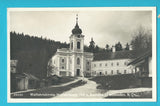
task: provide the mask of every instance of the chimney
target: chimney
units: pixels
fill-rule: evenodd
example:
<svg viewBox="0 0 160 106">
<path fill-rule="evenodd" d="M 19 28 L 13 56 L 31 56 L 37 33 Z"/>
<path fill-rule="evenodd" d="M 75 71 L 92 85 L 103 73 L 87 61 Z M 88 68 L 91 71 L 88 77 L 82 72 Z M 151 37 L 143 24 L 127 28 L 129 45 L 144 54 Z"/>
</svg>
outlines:
<svg viewBox="0 0 160 106">
<path fill-rule="evenodd" d="M 129 50 L 133 50 L 133 49 L 132 45 L 129 45 Z"/>
<path fill-rule="evenodd" d="M 115 46 L 112 46 L 112 52 L 113 52 L 117 51 L 115 50 Z"/>
</svg>

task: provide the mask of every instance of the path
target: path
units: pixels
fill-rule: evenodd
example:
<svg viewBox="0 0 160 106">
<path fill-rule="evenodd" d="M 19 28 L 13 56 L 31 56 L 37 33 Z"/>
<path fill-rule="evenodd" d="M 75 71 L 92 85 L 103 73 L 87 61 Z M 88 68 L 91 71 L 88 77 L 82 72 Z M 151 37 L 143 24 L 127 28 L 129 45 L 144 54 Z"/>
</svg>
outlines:
<svg viewBox="0 0 160 106">
<path fill-rule="evenodd" d="M 72 90 L 67 91 L 62 94 L 59 95 L 53 98 L 102 98 L 105 96 L 99 92 L 96 87 L 97 87 L 97 86 L 96 82 L 86 79 L 88 78 L 83 78 L 83 80 L 87 82 L 85 85 L 74 88 L 70 89 Z"/>
<path fill-rule="evenodd" d="M 83 79 L 87 82 L 85 85 L 74 88 L 71 89 L 71 90 L 64 92 L 64 93 L 57 96 L 51 99 L 58 98 L 93 98 L 100 99 L 104 98 L 108 96 L 115 95 L 122 93 L 134 93 L 139 92 L 152 91 L 152 88 L 132 88 L 128 89 L 116 90 L 109 90 L 108 92 L 100 90 L 99 90 L 95 87 L 99 86 L 96 84 L 96 82 L 89 80 L 86 78 Z"/>
</svg>

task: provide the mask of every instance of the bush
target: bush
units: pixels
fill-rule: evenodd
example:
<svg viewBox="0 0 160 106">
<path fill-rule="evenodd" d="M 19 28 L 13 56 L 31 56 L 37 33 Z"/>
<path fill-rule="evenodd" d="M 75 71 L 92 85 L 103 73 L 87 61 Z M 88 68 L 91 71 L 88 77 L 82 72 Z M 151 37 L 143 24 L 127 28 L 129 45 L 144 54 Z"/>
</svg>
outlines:
<svg viewBox="0 0 160 106">
<path fill-rule="evenodd" d="M 60 77 L 56 75 L 51 75 L 53 76 L 50 76 L 46 78 L 47 82 L 48 87 L 49 86 L 52 85 L 56 85 L 69 82 L 74 80 L 76 78 L 72 77 L 64 76 Z"/>
<path fill-rule="evenodd" d="M 122 75 L 106 76 L 100 76 L 92 78 L 93 79 L 90 79 L 94 81 L 98 84 L 100 85 L 96 88 L 101 89 L 111 89 L 113 90 L 124 89 L 132 87 L 136 87 L 138 86 L 137 83 L 138 80 L 134 75 L 130 74 L 125 74 L 127 75 Z"/>
</svg>

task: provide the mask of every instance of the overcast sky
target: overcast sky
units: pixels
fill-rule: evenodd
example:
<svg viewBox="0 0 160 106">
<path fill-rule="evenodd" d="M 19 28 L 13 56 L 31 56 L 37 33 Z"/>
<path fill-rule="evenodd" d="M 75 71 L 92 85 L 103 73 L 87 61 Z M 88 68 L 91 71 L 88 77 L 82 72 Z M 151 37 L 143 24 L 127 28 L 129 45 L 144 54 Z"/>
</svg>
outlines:
<svg viewBox="0 0 160 106">
<path fill-rule="evenodd" d="M 57 11 L 59 12 L 53 11 L 27 11 L 23 12 L 21 11 L 17 12 L 13 11 L 15 12 L 10 12 L 10 29 L 11 31 L 15 31 L 17 32 L 31 35 L 46 38 L 44 37 L 54 40 L 64 42 L 69 42 L 69 36 L 71 35 L 71 31 L 74 27 L 76 22 L 76 14 L 78 14 L 79 18 L 79 26 L 82 30 L 82 34 L 85 35 L 85 44 L 88 45 L 91 38 L 92 36 L 95 42 L 95 43 L 101 47 L 105 47 L 106 44 L 113 45 L 119 41 L 124 45 L 125 44 L 130 41 L 132 37 L 131 33 L 135 31 L 137 27 L 142 26 L 143 26 L 148 29 L 151 29 L 152 19 L 152 12 L 150 11 L 73 11 Z"/>
</svg>

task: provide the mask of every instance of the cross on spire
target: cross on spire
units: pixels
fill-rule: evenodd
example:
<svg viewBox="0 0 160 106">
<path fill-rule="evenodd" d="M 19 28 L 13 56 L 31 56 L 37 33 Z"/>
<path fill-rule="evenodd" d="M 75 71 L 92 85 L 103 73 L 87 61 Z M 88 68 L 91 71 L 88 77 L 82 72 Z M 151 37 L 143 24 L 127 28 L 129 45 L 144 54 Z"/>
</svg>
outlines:
<svg viewBox="0 0 160 106">
<path fill-rule="evenodd" d="M 78 14 L 76 14 L 76 24 L 78 24 Z"/>
</svg>

